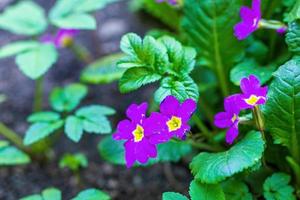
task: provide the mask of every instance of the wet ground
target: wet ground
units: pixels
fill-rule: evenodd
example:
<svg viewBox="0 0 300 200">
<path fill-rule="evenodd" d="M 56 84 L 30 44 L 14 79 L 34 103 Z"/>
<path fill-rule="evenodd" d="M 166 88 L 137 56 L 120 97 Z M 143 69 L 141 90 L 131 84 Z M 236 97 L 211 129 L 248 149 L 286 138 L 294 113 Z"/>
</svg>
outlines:
<svg viewBox="0 0 300 200">
<path fill-rule="evenodd" d="M 86 134 L 78 145 L 63 137 L 55 145 L 54 150 L 59 158 L 65 152 L 83 152 L 89 157 L 89 167 L 82 171 L 82 185 L 78 186 L 72 174 L 67 170 L 58 169 L 57 159 L 46 165 L 42 165 L 35 163 L 20 167 L 6 168 L 0 168 L 0 200 L 15 200 L 23 196 L 38 192 L 47 187 L 54 186 L 62 190 L 64 199 L 70 199 L 82 189 L 94 187 L 104 190 L 115 199 L 126 200 L 152 200 L 161 199 L 161 194 L 166 191 L 187 192 L 191 177 L 187 168 L 183 163 L 169 166 L 160 164 L 147 168 L 126 169 L 125 167 L 111 165 L 102 160 L 97 151 L 97 143 L 101 140 L 101 136 Z M 134 32 L 142 35 L 149 29 L 163 26 L 147 15 L 131 13 L 128 9 L 126 1 L 114 4 L 95 14 L 98 22 L 98 29 L 94 31 L 82 31 L 76 41 L 85 46 L 91 51 L 94 58 L 96 58 L 119 51 L 119 42 L 122 35 L 128 32 Z M 0 105 L 0 120 L 22 135 L 23 135 L 28 126 L 26 122 L 26 116 L 31 113 L 34 87 L 34 82 L 26 77 L 19 71 L 12 58 L 0 60 L 0 93 L 6 94 L 8 98 L 6 102 Z M 107 85 L 91 86 L 90 93 L 82 105 L 95 104 L 101 104 L 113 107 L 117 110 L 117 115 L 111 119 L 114 127 L 119 119 L 123 117 L 126 107 L 132 102 L 140 102 L 149 100 L 153 91 L 153 85 L 134 93 L 124 95 L 119 93 L 117 83 Z M 85 63 L 79 62 L 68 50 L 62 49 L 59 60 L 47 74 L 45 84 L 44 109 L 49 109 L 47 95 L 53 87 L 65 85 L 69 83 L 78 81 L 81 70 L 85 67 Z M 19 36 L 12 35 L 6 32 L 0 31 L 0 46 L 19 39 Z M 173 173 L 179 188 L 174 188 L 174 183 L 169 183 L 165 171 Z M 52 7 L 55 0 L 38 0 L 39 4 L 46 8 Z M 0 5 L 0 10 L 13 0 L 1 0 Z"/>
</svg>

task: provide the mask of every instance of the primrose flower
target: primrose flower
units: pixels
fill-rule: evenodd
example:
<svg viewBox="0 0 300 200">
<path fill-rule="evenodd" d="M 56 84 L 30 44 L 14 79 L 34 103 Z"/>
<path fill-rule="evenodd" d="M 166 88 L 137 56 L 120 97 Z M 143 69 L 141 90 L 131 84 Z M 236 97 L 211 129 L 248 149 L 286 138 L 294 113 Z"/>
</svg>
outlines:
<svg viewBox="0 0 300 200">
<path fill-rule="evenodd" d="M 54 44 L 56 48 L 61 48 L 69 46 L 73 42 L 73 38 L 77 33 L 78 35 L 79 30 L 71 29 L 59 29 L 59 30 L 55 36 L 49 35 L 49 34 L 42 37 L 42 42 L 47 43 L 52 43 Z"/>
<path fill-rule="evenodd" d="M 156 0 L 157 3 L 167 2 L 166 1 L 171 5 L 176 5 L 178 3 L 177 0 Z"/>
<path fill-rule="evenodd" d="M 151 137 L 150 141 L 154 143 L 159 143 L 166 142 L 175 136 L 183 140 L 186 132 L 190 130 L 190 126 L 189 126 L 188 122 L 190 118 L 196 109 L 197 105 L 195 101 L 191 99 L 185 100 L 182 104 L 173 96 L 167 96 L 160 105 L 160 113 L 152 113 L 150 117 L 151 121 L 155 121 L 159 122 L 160 126 L 160 132 L 156 131 L 156 134 Z"/>
<path fill-rule="evenodd" d="M 117 132 L 112 136 L 116 140 L 127 140 L 124 145 L 125 149 L 125 156 L 126 164 L 128 168 L 130 167 L 137 161 L 141 163 L 146 163 L 149 158 L 155 158 L 157 155 L 157 150 L 155 144 L 149 143 L 149 138 L 153 133 L 151 127 L 145 128 L 146 116 L 146 111 L 148 107 L 148 103 L 143 103 L 139 105 L 133 104 L 127 109 L 126 115 L 130 119 L 127 119 L 120 121 L 117 127 Z M 151 124 L 150 120 L 147 122 Z"/>
<path fill-rule="evenodd" d="M 224 104 L 225 112 L 221 112 L 216 115 L 215 116 L 214 121 L 215 125 L 219 128 L 228 128 L 227 132 L 226 133 L 226 142 L 230 144 L 232 144 L 238 135 L 238 131 L 239 117 L 240 109 L 237 105 L 237 101 L 238 95 L 233 95 L 228 97 L 224 100 Z"/>
<path fill-rule="evenodd" d="M 242 78 L 240 86 L 243 93 L 244 94 L 239 94 L 237 100 L 238 106 L 242 109 L 252 109 L 257 105 L 265 104 L 266 100 L 267 93 L 268 89 L 267 86 L 263 87 L 262 88 L 259 80 L 256 76 L 252 75 L 251 75 L 247 78 Z"/>
<path fill-rule="evenodd" d="M 261 1 L 259 0 L 253 0 L 252 3 L 252 8 L 246 7 L 247 6 L 242 6 L 240 10 L 240 15 L 242 19 L 242 21 L 235 25 L 234 28 L 234 35 L 240 40 L 242 40 L 248 37 L 248 36 L 259 28 L 259 23 L 261 19 L 261 14 L 260 7 Z"/>
</svg>

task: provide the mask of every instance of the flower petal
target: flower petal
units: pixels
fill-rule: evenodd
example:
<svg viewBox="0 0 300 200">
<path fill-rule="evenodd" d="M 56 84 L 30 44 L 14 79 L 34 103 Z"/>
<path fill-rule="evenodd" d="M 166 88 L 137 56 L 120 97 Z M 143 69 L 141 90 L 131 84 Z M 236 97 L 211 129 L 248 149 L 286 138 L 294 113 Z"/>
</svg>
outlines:
<svg viewBox="0 0 300 200">
<path fill-rule="evenodd" d="M 190 130 L 190 126 L 187 124 L 182 124 L 181 128 L 175 131 L 172 131 L 171 133 L 172 135 L 177 137 L 178 138 L 184 140 L 182 139 L 186 139 L 185 138 L 186 133 Z"/>
<path fill-rule="evenodd" d="M 225 111 L 229 113 L 230 114 L 236 114 L 238 115 L 240 111 L 239 105 L 238 107 L 237 104 L 238 98 L 240 98 L 239 94 L 235 94 L 230 96 L 229 96 L 224 99 L 224 105 Z"/>
<path fill-rule="evenodd" d="M 117 126 L 117 130 L 115 134 L 113 134 L 113 138 L 116 140 L 126 140 L 134 138 L 132 133 L 135 129 L 136 128 L 135 124 L 134 124 L 128 120 L 123 120 L 119 122 Z"/>
<path fill-rule="evenodd" d="M 128 168 L 132 167 L 136 160 L 137 160 L 135 152 L 136 150 L 136 143 L 130 140 L 128 141 L 124 144 L 125 150 L 125 159 L 127 168 Z"/>
<path fill-rule="evenodd" d="M 234 34 L 237 38 L 238 40 L 242 40 L 246 38 L 252 33 L 256 30 L 256 29 L 251 26 L 250 27 L 248 23 L 241 21 L 243 22 L 240 22 L 234 26 Z"/>
<path fill-rule="evenodd" d="M 165 115 L 171 117 L 171 116 L 176 114 L 180 105 L 180 102 L 173 96 L 167 96 L 162 102 L 160 105 L 160 112 Z"/>
<path fill-rule="evenodd" d="M 178 115 L 177 116 L 181 118 L 185 121 L 188 121 L 189 119 L 195 111 L 197 107 L 197 103 L 192 99 L 188 99 L 184 101 L 180 107 L 178 111 Z"/>
<path fill-rule="evenodd" d="M 149 105 L 145 102 L 139 105 L 135 104 L 131 104 L 128 108 L 126 112 L 127 117 L 131 119 L 134 123 L 142 123 L 142 120 L 146 117 L 146 113 L 148 106 Z"/>
<path fill-rule="evenodd" d="M 239 133 L 238 130 L 238 124 L 236 124 L 234 125 L 227 130 L 226 137 L 226 141 L 228 144 L 232 144 L 237 137 Z"/>
<path fill-rule="evenodd" d="M 147 162 L 148 161 L 151 156 L 152 158 L 157 156 L 157 153 L 156 146 L 152 144 L 151 145 L 147 139 L 144 139 L 140 142 L 136 143 L 136 147 L 135 151 L 136 157 L 139 162 L 143 164 Z"/>
<path fill-rule="evenodd" d="M 221 128 L 226 128 L 232 126 L 233 123 L 231 119 L 232 119 L 233 115 L 231 113 L 225 112 L 221 112 L 217 114 L 216 114 L 214 118 L 214 123 L 216 127 Z"/>
</svg>

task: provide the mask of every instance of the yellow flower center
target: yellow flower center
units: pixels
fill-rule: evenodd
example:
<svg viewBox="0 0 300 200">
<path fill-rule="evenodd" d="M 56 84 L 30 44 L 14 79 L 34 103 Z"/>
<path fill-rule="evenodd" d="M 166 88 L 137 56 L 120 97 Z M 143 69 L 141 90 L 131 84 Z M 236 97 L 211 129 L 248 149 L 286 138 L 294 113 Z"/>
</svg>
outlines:
<svg viewBox="0 0 300 200">
<path fill-rule="evenodd" d="M 144 130 L 142 126 L 138 125 L 137 124 L 136 128 L 132 133 L 134 137 L 134 142 L 139 142 L 143 139 L 144 135 Z"/>
<path fill-rule="evenodd" d="M 231 120 L 233 124 L 235 122 L 237 118 L 238 118 L 236 114 L 235 113 Z"/>
<path fill-rule="evenodd" d="M 167 125 L 170 132 L 173 131 L 175 131 L 181 128 L 182 122 L 181 118 L 175 116 L 171 116 L 173 117 L 168 121 L 167 120 Z"/>
<path fill-rule="evenodd" d="M 247 104 L 250 105 L 254 106 L 259 100 L 261 98 L 255 95 L 251 95 L 248 99 L 244 99 Z"/>
<path fill-rule="evenodd" d="M 68 36 L 64 36 L 66 37 L 63 37 L 61 41 L 61 45 L 64 47 L 66 47 L 70 46 L 73 42 L 73 38 Z"/>
</svg>

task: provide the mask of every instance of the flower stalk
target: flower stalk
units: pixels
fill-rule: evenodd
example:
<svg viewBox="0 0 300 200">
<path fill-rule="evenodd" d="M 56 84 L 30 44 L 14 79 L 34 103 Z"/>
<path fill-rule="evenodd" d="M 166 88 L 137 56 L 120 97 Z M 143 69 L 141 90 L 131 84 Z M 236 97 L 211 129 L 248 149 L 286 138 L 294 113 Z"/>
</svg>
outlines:
<svg viewBox="0 0 300 200">
<path fill-rule="evenodd" d="M 43 76 L 39 78 L 35 81 L 35 88 L 34 99 L 33 110 L 34 112 L 38 112 L 42 110 L 43 96 L 44 82 L 44 78 Z"/>
</svg>

